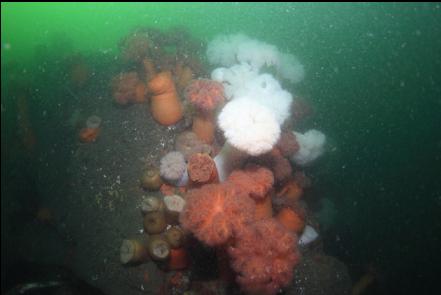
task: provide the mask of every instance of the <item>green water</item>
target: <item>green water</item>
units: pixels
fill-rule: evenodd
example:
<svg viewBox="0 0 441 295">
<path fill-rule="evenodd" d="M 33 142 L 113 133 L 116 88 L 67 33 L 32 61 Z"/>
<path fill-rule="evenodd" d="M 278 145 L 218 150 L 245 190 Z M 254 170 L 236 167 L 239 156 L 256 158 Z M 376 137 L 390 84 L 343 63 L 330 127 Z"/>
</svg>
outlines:
<svg viewBox="0 0 441 295">
<path fill-rule="evenodd" d="M 315 22 L 316 20 L 306 20 L 303 15 L 323 14 L 330 8 L 341 9 L 333 5 L 326 7 L 315 7 L 309 4 L 296 5 L 284 4 L 264 4 L 260 5 L 229 3 L 219 4 L 145 3 L 114 3 L 108 4 L 48 3 L 46 4 L 2 4 L 2 42 L 11 44 L 11 51 L 5 58 L 28 58 L 36 45 L 53 41 L 53 35 L 59 32 L 68 34 L 75 48 L 84 51 L 111 49 L 115 50 L 118 40 L 131 29 L 136 26 L 145 25 L 161 28 L 169 28 L 175 26 L 184 26 L 200 38 L 207 40 L 220 33 L 247 31 L 251 28 L 256 36 L 265 36 L 269 42 L 276 40 L 282 41 L 294 34 L 299 35 L 295 43 L 305 42 L 308 32 L 304 30 L 313 23 L 306 24 L 304 20 Z"/>
<path fill-rule="evenodd" d="M 417 289 L 418 284 L 429 295 L 431 285 L 422 283 L 437 273 L 435 267 L 439 261 L 441 195 L 441 29 L 441 8 L 439 3 L 380 4 L 326 3 L 262 3 L 258 4 L 226 3 L 126 3 L 96 4 L 74 3 L 1 3 L 2 122 L 2 150 L 14 135 L 16 113 L 9 112 L 12 103 L 5 93 L 9 65 L 22 69 L 31 80 L 38 80 L 39 74 L 37 70 L 42 56 L 47 60 L 59 58 L 62 53 L 79 52 L 85 56 L 105 56 L 109 60 L 118 55 L 118 41 L 135 27 L 148 26 L 164 29 L 184 27 L 204 45 L 218 34 L 241 32 L 295 54 L 305 66 L 306 78 L 295 89 L 301 95 L 311 100 L 316 114 L 307 122 L 308 126 L 320 129 L 327 135 L 332 146 L 312 170 L 316 193 L 333 200 L 338 210 L 334 228 L 326 237 L 325 245 L 329 251 L 361 273 L 362 266 L 374 262 L 382 274 L 383 293 L 390 294 L 398 289 L 405 293 Z M 13 169 L 14 163 L 4 164 L 5 155 L 2 151 L 2 175 Z M 50 110 L 52 100 L 61 99 L 47 96 L 43 105 Z M 35 131 L 43 141 L 48 131 L 42 127 Z M 40 114 L 43 110 L 36 104 L 30 107 L 33 114 Z M 42 91 L 54 81 L 44 80 L 40 86 Z M 100 71 L 112 66 L 111 62 L 101 66 Z M 47 126 L 51 124 L 35 122 L 35 126 Z M 2 228 L 2 251 L 4 237 Z"/>
</svg>

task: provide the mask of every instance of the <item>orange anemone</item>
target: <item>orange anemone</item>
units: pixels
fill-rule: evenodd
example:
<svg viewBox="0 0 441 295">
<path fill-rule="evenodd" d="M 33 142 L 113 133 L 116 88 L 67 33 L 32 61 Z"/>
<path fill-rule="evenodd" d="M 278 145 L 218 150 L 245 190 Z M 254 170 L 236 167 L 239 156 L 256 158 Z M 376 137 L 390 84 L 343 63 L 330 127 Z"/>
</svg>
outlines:
<svg viewBox="0 0 441 295">
<path fill-rule="evenodd" d="M 200 79 L 198 80 L 193 80 L 185 90 L 185 95 L 187 100 L 196 107 L 197 111 L 193 119 L 192 131 L 197 134 L 198 138 L 206 143 L 211 144 L 214 139 L 215 124 L 214 115 L 214 111 L 217 106 L 225 100 L 223 85 L 218 82 L 206 79 Z"/>
<path fill-rule="evenodd" d="M 290 208 L 286 207 L 285 207 L 277 214 L 276 218 L 283 226 L 289 230 L 298 234 L 302 232 L 305 226 L 305 222 L 303 217 L 299 214 Z"/>
<path fill-rule="evenodd" d="M 301 197 L 303 193 L 303 191 L 299 184 L 294 180 L 291 180 L 287 182 L 277 194 L 278 197 L 282 197 L 290 201 L 298 201 Z"/>
<path fill-rule="evenodd" d="M 167 126 L 172 125 L 176 123 L 182 118 L 183 114 L 183 110 L 182 105 L 178 96 L 172 77 L 171 72 L 165 71 L 157 74 L 148 84 L 148 89 L 152 92 L 151 103 L 151 110 L 153 118 L 159 123 Z"/>
<path fill-rule="evenodd" d="M 90 143 L 96 141 L 97 138 L 100 132 L 100 128 L 91 128 L 85 127 L 87 128 L 83 128 L 80 130 L 79 137 L 80 141 L 84 143 Z"/>
<path fill-rule="evenodd" d="M 254 199 L 256 206 L 255 216 L 256 220 L 264 219 L 272 216 L 272 201 L 269 193 L 274 183 L 273 173 L 267 168 L 255 165 L 248 165 L 245 169 L 233 171 L 228 178 L 228 182 L 232 184 L 238 192 L 246 194 L 253 199 Z"/>
<path fill-rule="evenodd" d="M 215 162 L 208 154 L 201 153 L 197 153 L 190 156 L 187 169 L 190 181 L 190 187 L 199 187 L 205 184 L 212 183 L 218 183 L 219 179 Z"/>
</svg>

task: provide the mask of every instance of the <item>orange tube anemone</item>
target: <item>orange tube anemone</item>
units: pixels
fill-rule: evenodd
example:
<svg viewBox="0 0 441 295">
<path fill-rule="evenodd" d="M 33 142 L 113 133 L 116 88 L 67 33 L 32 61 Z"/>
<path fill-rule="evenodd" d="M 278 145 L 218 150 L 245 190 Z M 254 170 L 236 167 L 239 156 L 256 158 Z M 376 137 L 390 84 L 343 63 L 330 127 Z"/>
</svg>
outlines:
<svg viewBox="0 0 441 295">
<path fill-rule="evenodd" d="M 85 127 L 87 128 L 83 128 L 80 130 L 79 137 L 80 141 L 84 143 L 90 143 L 96 141 L 97 138 L 100 132 L 100 128 L 91 128 Z"/>
<path fill-rule="evenodd" d="M 190 181 L 189 186 L 192 187 L 199 187 L 205 184 L 212 183 L 218 183 L 219 179 L 215 162 L 208 154 L 201 153 L 197 153 L 192 155 L 189 160 L 188 166 L 187 168 Z"/>
<path fill-rule="evenodd" d="M 173 271 L 187 269 L 190 263 L 190 259 L 187 251 L 185 248 L 181 247 L 182 248 L 170 249 L 170 255 L 168 261 L 168 270 L 175 270 Z"/>
<path fill-rule="evenodd" d="M 276 219 L 287 229 L 295 233 L 300 234 L 303 230 L 305 226 L 305 222 L 303 217 L 292 209 L 285 207 L 287 208 L 284 208 L 277 214 Z"/>
<path fill-rule="evenodd" d="M 133 71 L 131 72 L 121 73 L 113 78 L 111 84 L 113 97 L 115 102 L 119 105 L 126 105 L 134 103 L 142 103 L 146 100 L 146 96 L 147 90 L 146 86 L 139 78 L 138 73 Z"/>
<path fill-rule="evenodd" d="M 272 187 L 274 182 L 274 178 L 272 173 L 269 169 L 255 165 L 250 165 L 242 170 L 233 171 L 228 178 L 228 182 L 234 185 L 237 190 L 242 193 L 245 193 L 255 201 L 256 207 L 255 216 L 256 220 L 264 219 L 272 216 L 272 204 L 269 192 Z"/>
<path fill-rule="evenodd" d="M 185 95 L 188 101 L 197 108 L 198 112 L 194 115 L 193 122 L 192 131 L 197 134 L 198 138 L 206 143 L 210 144 L 214 141 L 215 122 L 213 113 L 216 107 L 225 100 L 223 85 L 215 81 L 204 79 L 193 80 L 185 90 Z"/>
<path fill-rule="evenodd" d="M 277 194 L 278 197 L 281 197 L 289 201 L 295 202 L 299 200 L 301 197 L 303 193 L 303 191 L 299 184 L 294 180 L 289 180 L 291 181 L 287 182 Z"/>
<path fill-rule="evenodd" d="M 143 61 L 144 71 L 145 73 L 146 81 L 150 81 L 156 74 L 156 69 L 154 64 L 152 60 L 148 58 L 144 58 Z"/>
<path fill-rule="evenodd" d="M 260 220 L 272 217 L 273 215 L 272 201 L 270 196 L 265 196 L 265 198 L 263 199 L 255 200 L 256 207 L 255 212 L 255 218 L 256 220 Z"/>
<path fill-rule="evenodd" d="M 212 148 L 207 144 L 202 142 L 197 136 L 194 132 L 189 131 L 185 131 L 176 137 L 175 144 L 175 149 L 180 152 L 184 155 L 185 160 L 189 160 L 190 156 L 196 153 L 201 153 L 212 154 Z"/>
<path fill-rule="evenodd" d="M 135 96 L 133 102 L 136 103 L 142 103 L 145 101 L 146 101 L 147 88 L 145 84 L 142 82 L 140 82 L 136 85 L 135 90 Z"/>
<path fill-rule="evenodd" d="M 183 115 L 183 111 L 182 106 L 180 101 L 172 78 L 171 72 L 168 71 L 157 74 L 148 84 L 148 89 L 152 92 L 151 103 L 151 110 L 153 118 L 159 123 L 166 126 L 172 125 L 176 123 L 181 119 Z"/>
<path fill-rule="evenodd" d="M 280 152 L 283 157 L 288 157 L 298 152 L 299 148 L 300 148 L 295 136 L 292 132 L 282 132 L 279 140 L 276 144 L 276 146 Z"/>
<path fill-rule="evenodd" d="M 215 134 L 215 130 L 216 126 L 214 116 L 215 115 L 211 113 L 207 113 L 199 112 L 194 115 L 193 120 L 192 127 L 192 131 L 197 135 L 198 139 L 199 139 L 205 143 L 210 144 L 213 142 Z"/>
<path fill-rule="evenodd" d="M 180 91 L 183 91 L 189 84 L 193 78 L 194 74 L 193 71 L 190 66 L 186 65 L 182 62 L 178 62 L 175 67 L 175 73 L 177 80 L 177 86 Z"/>
</svg>

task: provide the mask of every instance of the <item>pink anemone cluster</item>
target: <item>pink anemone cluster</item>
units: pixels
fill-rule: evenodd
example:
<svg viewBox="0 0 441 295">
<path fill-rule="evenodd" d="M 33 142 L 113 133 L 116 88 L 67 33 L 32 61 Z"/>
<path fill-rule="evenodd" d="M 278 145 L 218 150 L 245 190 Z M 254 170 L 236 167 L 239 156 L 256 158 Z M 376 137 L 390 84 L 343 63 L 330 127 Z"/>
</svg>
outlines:
<svg viewBox="0 0 441 295">
<path fill-rule="evenodd" d="M 234 234 L 238 230 L 246 226 L 254 220 L 254 215 L 255 207 L 254 203 L 249 197 L 237 193 L 233 186 L 226 184 L 207 184 L 198 189 L 190 190 L 187 194 L 187 200 L 186 205 L 180 217 L 180 221 L 183 228 L 193 233 L 197 239 L 209 246 L 215 246 L 225 244 Z"/>
<path fill-rule="evenodd" d="M 232 268 L 236 271 L 237 275 L 236 279 L 244 292 L 252 294 L 263 294 L 270 295 L 278 293 L 281 288 L 288 286 L 292 280 L 294 266 L 299 262 L 299 255 L 296 247 L 297 241 L 296 236 L 287 230 L 274 219 L 267 219 L 255 222 L 251 227 L 243 228 L 238 236 L 235 244 L 228 249 L 228 253 L 232 259 Z"/>
<path fill-rule="evenodd" d="M 264 199 L 269 190 L 271 189 L 274 183 L 274 179 L 273 174 L 269 169 L 256 165 L 248 165 L 247 167 L 241 170 L 236 170 L 232 172 L 228 178 L 228 182 L 234 185 L 238 191 L 242 192 L 256 200 L 260 199 Z"/>
<path fill-rule="evenodd" d="M 187 86 L 185 93 L 186 99 L 199 109 L 203 111 L 211 111 L 216 108 L 219 103 L 223 102 L 225 98 L 224 93 L 223 85 L 216 81 L 205 79 L 200 79 L 194 80 Z"/>
</svg>

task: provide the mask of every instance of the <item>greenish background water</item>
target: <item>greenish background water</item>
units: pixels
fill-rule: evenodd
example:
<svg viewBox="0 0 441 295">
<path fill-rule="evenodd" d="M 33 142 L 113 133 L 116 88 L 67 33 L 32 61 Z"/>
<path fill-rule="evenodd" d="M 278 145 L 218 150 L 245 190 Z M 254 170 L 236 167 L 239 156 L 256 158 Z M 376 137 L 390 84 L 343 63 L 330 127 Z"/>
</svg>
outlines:
<svg viewBox="0 0 441 295">
<path fill-rule="evenodd" d="M 218 34 L 242 32 L 291 52 L 298 56 L 305 66 L 306 77 L 297 90 L 312 101 L 315 108 L 315 117 L 307 123 L 324 131 L 333 147 L 315 167 L 317 191 L 334 202 L 338 210 L 333 231 L 327 237 L 327 247 L 347 263 L 357 265 L 375 263 L 389 282 L 389 289 L 398 288 L 404 292 L 424 279 L 434 278 L 440 257 L 439 247 L 441 228 L 441 176 L 441 118 L 441 9 L 439 3 L 388 4 L 368 3 L 284 4 L 196 3 L 185 4 L 131 3 L 90 4 L 82 3 L 1 3 L 2 77 L 2 107 L 8 105 L 7 97 L 3 96 L 5 64 L 18 63 L 25 68 L 35 68 L 37 48 L 47 45 L 54 51 L 58 46 L 88 54 L 103 53 L 117 56 L 117 42 L 135 26 L 146 25 L 162 28 L 184 27 L 205 43 Z M 15 117 L 2 111 L 2 147 L 7 128 L 14 125 L 5 119 Z M 2 173 L 8 169 L 2 160 Z M 420 288 L 426 288 L 430 285 L 420 283 Z"/>
</svg>

